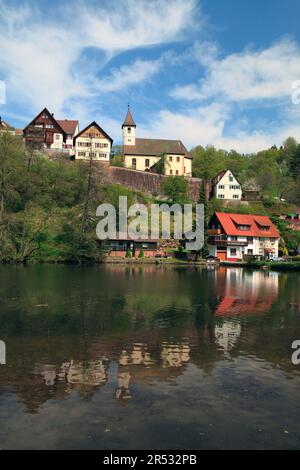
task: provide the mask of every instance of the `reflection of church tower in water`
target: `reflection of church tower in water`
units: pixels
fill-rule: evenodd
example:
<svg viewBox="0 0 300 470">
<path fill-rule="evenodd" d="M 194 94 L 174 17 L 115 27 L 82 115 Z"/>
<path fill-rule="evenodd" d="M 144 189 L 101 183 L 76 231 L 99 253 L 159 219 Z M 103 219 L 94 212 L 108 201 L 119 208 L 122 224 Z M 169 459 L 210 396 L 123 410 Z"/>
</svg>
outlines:
<svg viewBox="0 0 300 470">
<path fill-rule="evenodd" d="M 127 400 L 131 398 L 132 397 L 129 388 L 130 380 L 131 376 L 129 371 L 126 367 L 120 366 L 119 366 L 118 370 L 117 383 L 118 385 L 115 391 L 115 398 L 122 400 Z"/>
</svg>

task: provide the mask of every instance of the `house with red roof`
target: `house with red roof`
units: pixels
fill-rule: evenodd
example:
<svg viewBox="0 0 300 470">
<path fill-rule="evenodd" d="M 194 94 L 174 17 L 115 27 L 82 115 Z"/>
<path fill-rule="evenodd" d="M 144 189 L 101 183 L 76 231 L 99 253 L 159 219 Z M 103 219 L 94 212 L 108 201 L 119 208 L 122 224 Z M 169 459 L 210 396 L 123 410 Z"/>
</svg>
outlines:
<svg viewBox="0 0 300 470">
<path fill-rule="evenodd" d="M 223 261 L 242 261 L 245 255 L 252 255 L 258 258 L 262 258 L 277 257 L 280 235 L 268 216 L 215 212 L 209 223 L 209 237 L 208 241 L 209 247 L 209 254 Z"/>
</svg>

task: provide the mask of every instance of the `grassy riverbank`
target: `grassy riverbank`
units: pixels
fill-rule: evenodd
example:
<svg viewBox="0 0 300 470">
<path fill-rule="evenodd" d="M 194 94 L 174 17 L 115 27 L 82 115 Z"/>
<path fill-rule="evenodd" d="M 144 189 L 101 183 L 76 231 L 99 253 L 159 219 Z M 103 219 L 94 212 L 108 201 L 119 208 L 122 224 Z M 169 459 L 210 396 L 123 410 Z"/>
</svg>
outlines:
<svg viewBox="0 0 300 470">
<path fill-rule="evenodd" d="M 300 271 L 300 261 L 292 261 L 278 262 L 258 261 L 254 261 L 250 263 L 244 262 L 221 262 L 221 266 L 236 267 L 241 267 L 255 269 L 264 269 L 276 271 Z"/>
</svg>

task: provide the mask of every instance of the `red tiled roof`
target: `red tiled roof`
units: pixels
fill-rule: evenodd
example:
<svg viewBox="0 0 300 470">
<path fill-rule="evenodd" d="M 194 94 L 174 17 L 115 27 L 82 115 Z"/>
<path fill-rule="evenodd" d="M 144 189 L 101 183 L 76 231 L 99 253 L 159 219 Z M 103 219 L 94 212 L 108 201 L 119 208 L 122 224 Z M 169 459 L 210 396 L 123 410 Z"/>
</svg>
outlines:
<svg viewBox="0 0 300 470">
<path fill-rule="evenodd" d="M 281 238 L 277 230 L 274 225 L 271 221 L 268 216 L 237 214 L 216 212 L 215 214 L 227 235 L 238 236 L 236 235 L 245 236 L 262 237 Z M 237 227 L 240 225 L 249 226 L 249 230 L 241 230 Z M 261 227 L 270 227 L 267 231 L 260 228 Z"/>
<path fill-rule="evenodd" d="M 191 158 L 189 153 L 181 141 L 177 140 L 150 139 L 137 138 L 135 140 L 135 145 L 130 145 L 124 146 L 124 155 L 150 156 L 161 156 L 165 154 L 183 155 L 187 158 Z"/>
<path fill-rule="evenodd" d="M 69 134 L 74 135 L 76 131 L 78 124 L 78 120 L 70 120 L 66 119 L 64 120 L 57 120 L 58 123 L 65 132 L 67 134 Z"/>
</svg>

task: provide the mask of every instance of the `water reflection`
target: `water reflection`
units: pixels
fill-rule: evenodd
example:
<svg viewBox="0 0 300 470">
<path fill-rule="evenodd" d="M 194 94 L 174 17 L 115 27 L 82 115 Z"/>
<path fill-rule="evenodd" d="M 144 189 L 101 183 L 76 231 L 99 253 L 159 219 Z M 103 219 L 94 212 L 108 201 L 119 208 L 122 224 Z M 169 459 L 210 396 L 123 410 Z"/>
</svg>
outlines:
<svg viewBox="0 0 300 470">
<path fill-rule="evenodd" d="M 240 377 L 259 364 L 264 364 L 265 368 L 298 378 L 298 372 L 290 363 L 290 345 L 300 328 L 300 295 L 298 274 L 281 274 L 232 268 L 215 270 L 173 269 L 152 266 L 134 267 L 113 266 L 109 268 L 66 268 L 24 269 L 0 268 L 0 325 L 2 338 L 6 340 L 9 350 L 8 367 L 0 369 L 0 410 L 7 397 L 12 396 L 25 407 L 23 411 L 32 414 L 40 413 L 43 405 L 51 401 L 87 400 L 93 408 L 93 401 L 100 393 L 103 400 L 102 406 L 125 408 L 132 409 L 149 396 L 163 397 L 167 389 L 171 407 L 181 408 L 186 401 L 193 409 L 194 386 L 208 387 L 209 393 L 204 395 L 208 409 L 216 391 L 213 377 L 220 377 L 220 370 L 226 369 L 226 361 L 233 362 Z M 240 390 L 234 375 L 225 388 Z M 168 387 L 180 388 L 184 384 L 180 399 Z M 238 363 L 241 357 L 251 361 L 246 368 Z M 49 306 L 41 309 L 34 306 L 41 304 Z M 66 278 L 69 294 L 66 299 Z"/>
</svg>

